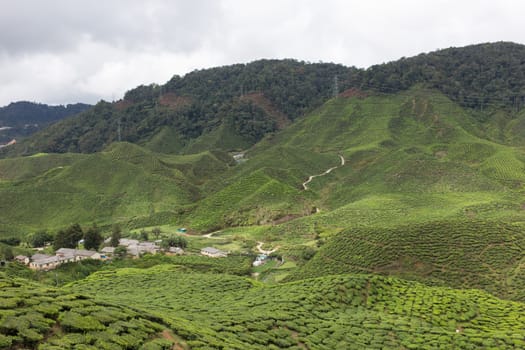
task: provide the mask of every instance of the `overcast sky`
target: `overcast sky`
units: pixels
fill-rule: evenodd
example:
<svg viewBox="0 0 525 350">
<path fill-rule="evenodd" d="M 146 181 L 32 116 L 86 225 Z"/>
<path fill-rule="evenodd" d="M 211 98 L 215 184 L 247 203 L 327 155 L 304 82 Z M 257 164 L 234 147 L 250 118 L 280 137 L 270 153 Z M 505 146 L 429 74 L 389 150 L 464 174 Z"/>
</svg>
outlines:
<svg viewBox="0 0 525 350">
<path fill-rule="evenodd" d="M 0 107 L 12 101 L 25 100 L 54 104 L 78 102 L 94 103 L 101 99 L 110 101 L 120 99 L 125 91 L 141 84 L 164 83 L 175 74 L 182 75 L 195 69 L 252 61 L 261 58 L 294 58 L 299 60 L 341 63 L 349 66 L 364 67 L 443 48 L 486 42 L 503 41 L 525 42 L 523 19 L 525 3 L 521 1 L 421 0 L 267 0 L 263 1 L 241 0 L 110 0 L 92 1 L 70 0 L 0 0 Z"/>
</svg>

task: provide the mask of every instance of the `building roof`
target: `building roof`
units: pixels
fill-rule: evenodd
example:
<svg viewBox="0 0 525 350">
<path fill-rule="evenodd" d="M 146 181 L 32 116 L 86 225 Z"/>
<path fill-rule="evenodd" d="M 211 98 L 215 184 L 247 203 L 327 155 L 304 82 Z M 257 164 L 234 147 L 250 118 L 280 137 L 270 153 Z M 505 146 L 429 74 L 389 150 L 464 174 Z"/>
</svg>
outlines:
<svg viewBox="0 0 525 350">
<path fill-rule="evenodd" d="M 75 253 L 76 249 L 70 248 L 61 248 L 55 251 L 56 254 L 65 255 L 73 255 Z"/>
<path fill-rule="evenodd" d="M 65 248 L 61 248 L 56 251 L 57 256 L 58 255 L 67 256 L 75 256 L 90 257 L 97 253 L 96 251 L 92 251 L 79 249 Z"/>
<path fill-rule="evenodd" d="M 55 263 L 59 261 L 59 257 L 57 256 L 45 256 L 47 257 L 36 260 L 33 261 L 33 264 L 42 265 L 44 265 L 50 263 Z"/>
<path fill-rule="evenodd" d="M 115 247 L 105 247 L 100 251 L 103 253 L 114 253 L 115 249 Z"/>
<path fill-rule="evenodd" d="M 96 251 L 84 250 L 76 250 L 74 254 L 75 256 L 79 256 L 90 257 L 98 253 Z"/>
<path fill-rule="evenodd" d="M 135 245 L 139 244 L 139 241 L 134 239 L 121 238 L 119 241 L 119 245 L 126 246 L 126 247 L 131 245 Z"/>
<path fill-rule="evenodd" d="M 201 251 L 202 252 L 210 254 L 226 254 L 226 252 L 225 252 L 213 247 L 204 247 L 206 248 L 202 248 Z"/>
<path fill-rule="evenodd" d="M 38 261 L 51 257 L 50 255 L 38 253 L 31 256 L 31 260 L 35 262 Z"/>
</svg>

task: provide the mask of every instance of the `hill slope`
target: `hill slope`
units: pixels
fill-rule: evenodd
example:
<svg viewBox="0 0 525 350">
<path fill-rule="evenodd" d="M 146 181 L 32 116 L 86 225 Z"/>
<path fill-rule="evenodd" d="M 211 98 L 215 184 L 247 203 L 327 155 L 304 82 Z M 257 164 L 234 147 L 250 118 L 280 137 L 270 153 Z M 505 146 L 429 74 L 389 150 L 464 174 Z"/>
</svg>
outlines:
<svg viewBox="0 0 525 350">
<path fill-rule="evenodd" d="M 165 339 L 168 334 L 173 340 L 175 336 L 168 331 L 169 327 L 156 317 L 142 311 L 138 312 L 132 308 L 97 301 L 84 295 L 68 293 L 19 279 L 13 279 L 0 272 L 0 292 L 2 313 L 0 313 L 0 349 L 68 349 L 81 347 L 85 349 L 120 349 L 132 346 L 136 348 L 143 345 L 142 349 L 158 349 L 172 346 L 174 341 Z"/>
<path fill-rule="evenodd" d="M 1 223 L 0 228 L 3 234 L 58 227 L 74 222 L 87 223 L 94 222 L 109 224 L 116 222 L 136 221 L 153 224 L 172 221 L 182 207 L 200 198 L 201 193 L 198 186 L 227 169 L 230 158 L 225 154 L 205 152 L 189 156 L 174 156 L 158 155 L 131 144 L 121 143 L 113 145 L 105 151 L 90 155 L 70 154 L 43 154 L 29 157 L 0 160 Z"/>
<path fill-rule="evenodd" d="M 167 264 L 146 270 L 128 269 L 110 273 L 100 272 L 70 286 L 73 291 L 94 295 L 96 300 L 105 300 L 117 304 L 133 303 L 175 324 L 183 323 L 194 331 L 188 343 L 193 349 L 223 347 L 233 349 L 303 348 L 330 349 L 434 348 L 438 347 L 453 348 L 485 347 L 512 348 L 525 345 L 522 333 L 524 304 L 499 300 L 485 293 L 477 291 L 462 291 L 436 287 L 429 287 L 413 282 L 369 275 L 345 275 L 303 280 L 269 287 L 238 276 L 195 273 L 188 273 Z M 129 285 L 140 286 L 130 290 Z"/>
<path fill-rule="evenodd" d="M 220 227 L 232 224 L 247 224 L 262 223 L 254 217 L 266 209 L 266 223 L 290 214 L 302 216 L 309 215 L 319 207 L 323 213 L 307 220 L 315 220 L 337 227 L 370 221 L 372 215 L 376 225 L 381 223 L 377 215 L 386 215 L 384 223 L 412 219 L 416 221 L 430 218 L 485 215 L 523 217 L 519 192 L 524 179 L 525 159 L 521 148 L 497 143 L 491 140 L 469 111 L 462 108 L 438 92 L 417 88 L 398 94 L 332 99 L 320 108 L 281 131 L 262 140 L 245 155 L 245 161 L 210 184 L 211 190 L 189 219 L 188 225 Z M 326 176 L 316 177 L 305 192 L 301 184 L 311 175 L 315 175 L 340 164 L 340 155 L 345 159 L 345 165 L 336 169 Z M 265 186 L 270 186 L 266 198 L 252 197 Z M 413 212 L 415 216 L 394 217 L 400 212 Z M 205 217 L 207 224 L 200 221 L 199 217 Z M 506 210 L 490 210 L 498 207 Z M 246 183 L 254 188 L 247 188 Z"/>
<path fill-rule="evenodd" d="M 322 104 L 332 93 L 333 78 L 337 75 L 341 76 L 341 84 L 345 84 L 346 77 L 355 70 L 334 64 L 309 64 L 292 60 L 260 60 L 245 65 L 241 64 L 191 72 L 183 77 L 175 76 L 163 86 L 140 86 L 126 93 L 123 100 L 116 103 L 100 102 L 91 110 L 71 120 L 64 121 L 34 136 L 31 140 L 10 150 L 11 154 L 31 154 L 37 152 L 94 152 L 105 148 L 112 142 L 119 140 L 148 145 L 152 144 L 155 150 L 172 153 L 200 152 L 204 147 L 194 145 L 206 142 L 207 149 L 216 148 L 224 150 L 243 149 L 252 145 L 268 132 L 275 131 L 313 108 Z M 167 138 L 176 138 L 178 142 L 170 142 Z M 165 149 L 158 149 L 159 145 L 168 145 Z"/>
<path fill-rule="evenodd" d="M 113 141 L 120 140 L 153 146 L 156 151 L 175 153 L 201 152 L 206 146 L 227 150 L 246 149 L 267 134 L 279 129 L 320 105 L 335 94 L 334 78 L 338 77 L 340 91 L 353 87 L 366 92 L 397 93 L 418 85 L 439 91 L 462 107 L 476 112 L 475 119 L 480 122 L 493 139 L 499 142 L 523 145 L 525 141 L 522 136 L 525 99 L 525 46 L 513 43 L 499 42 L 441 50 L 375 66 L 365 70 L 333 64 L 312 64 L 290 60 L 264 60 L 191 72 L 183 77 L 175 76 L 164 85 L 140 86 L 127 92 L 123 100 L 110 104 L 102 102 L 93 110 L 71 121 L 62 123 L 36 136 L 30 141 L 10 150 L 11 155 L 30 154 L 38 152 L 93 152 L 103 149 Z"/>
</svg>

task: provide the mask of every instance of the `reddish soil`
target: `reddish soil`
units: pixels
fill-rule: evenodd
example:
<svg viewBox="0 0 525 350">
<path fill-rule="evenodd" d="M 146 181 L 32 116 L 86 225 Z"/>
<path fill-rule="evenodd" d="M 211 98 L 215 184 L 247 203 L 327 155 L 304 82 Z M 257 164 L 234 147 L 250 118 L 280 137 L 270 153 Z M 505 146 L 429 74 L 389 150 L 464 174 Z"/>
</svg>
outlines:
<svg viewBox="0 0 525 350">
<path fill-rule="evenodd" d="M 254 92 L 241 97 L 241 100 L 249 101 L 253 103 L 262 109 L 272 118 L 276 121 L 278 129 L 282 129 L 291 123 L 288 117 L 274 106 L 271 101 L 266 98 L 263 93 L 259 92 Z"/>
<path fill-rule="evenodd" d="M 177 343 L 177 339 L 173 336 L 169 330 L 165 330 L 162 332 L 162 336 L 163 338 L 174 342 L 174 344 L 172 348 L 174 350 L 184 350 L 184 347 Z"/>
<path fill-rule="evenodd" d="M 191 102 L 191 98 L 187 97 L 179 96 L 174 93 L 167 93 L 162 95 L 159 99 L 159 103 L 164 106 L 170 107 L 172 109 L 178 109 L 185 106 L 189 105 Z"/>
<path fill-rule="evenodd" d="M 121 111 L 127 108 L 133 104 L 132 102 L 124 100 L 121 100 L 115 103 L 114 104 L 115 108 L 120 111 Z"/>
<path fill-rule="evenodd" d="M 301 215 L 295 214 L 289 214 L 273 221 L 273 224 L 277 225 L 280 224 L 290 221 L 299 217 L 301 217 Z"/>
<path fill-rule="evenodd" d="M 339 94 L 340 97 L 352 98 L 353 97 L 364 98 L 368 96 L 366 93 L 356 88 L 352 88 L 348 89 Z"/>
</svg>

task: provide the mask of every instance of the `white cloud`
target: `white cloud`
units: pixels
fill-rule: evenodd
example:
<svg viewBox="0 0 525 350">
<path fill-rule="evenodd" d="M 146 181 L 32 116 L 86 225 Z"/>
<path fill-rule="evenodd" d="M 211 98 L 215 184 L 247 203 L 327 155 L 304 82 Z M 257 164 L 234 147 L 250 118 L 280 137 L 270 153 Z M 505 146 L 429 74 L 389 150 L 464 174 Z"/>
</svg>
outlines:
<svg viewBox="0 0 525 350">
<path fill-rule="evenodd" d="M 440 0 L 431 2 L 410 0 L 389 1 L 385 0 L 358 1 L 350 0 L 269 0 L 262 2 L 234 0 L 150 0 L 111 0 L 91 3 L 71 0 L 21 0 L 3 4 L 0 18 L 0 105 L 22 99 L 48 103 L 95 102 L 101 98 L 108 100 L 120 98 L 125 91 L 138 85 L 154 82 L 163 83 L 175 74 L 182 75 L 194 69 L 250 61 L 261 58 L 296 58 L 301 60 L 333 62 L 363 67 L 441 48 L 499 40 L 525 43 L 521 14 L 524 5 L 512 0 L 488 1 L 462 1 Z"/>
</svg>

